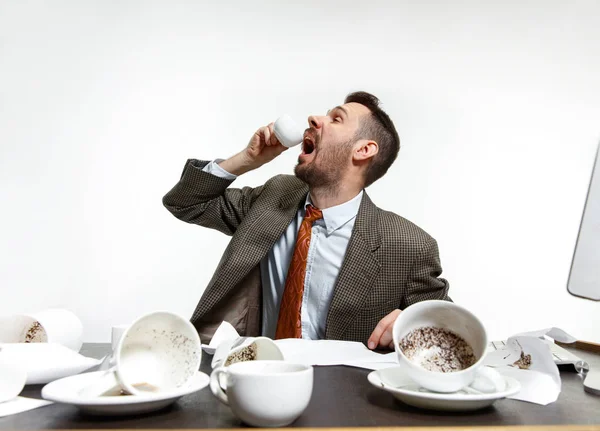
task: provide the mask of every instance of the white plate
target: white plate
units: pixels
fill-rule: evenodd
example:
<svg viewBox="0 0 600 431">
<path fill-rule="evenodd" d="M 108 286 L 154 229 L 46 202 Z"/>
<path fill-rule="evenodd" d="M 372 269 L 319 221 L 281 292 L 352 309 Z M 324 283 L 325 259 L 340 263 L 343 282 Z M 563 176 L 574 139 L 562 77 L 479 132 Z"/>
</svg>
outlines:
<svg viewBox="0 0 600 431">
<path fill-rule="evenodd" d="M 389 392 L 402 402 L 412 406 L 431 410 L 454 411 L 470 411 L 480 409 L 491 405 L 496 401 L 518 393 L 521 388 L 520 383 L 514 378 L 503 376 L 506 380 L 506 390 L 500 392 L 475 394 L 462 391 L 447 394 L 431 392 L 419 386 L 410 379 L 400 367 L 393 367 L 371 372 L 368 376 L 369 382 L 374 386 Z"/>
<path fill-rule="evenodd" d="M 157 394 L 126 396 L 106 396 L 83 398 L 79 395 L 80 390 L 90 382 L 97 378 L 105 371 L 97 371 L 64 378 L 53 382 L 43 387 L 42 392 L 42 397 L 47 400 L 65 404 L 70 404 L 89 414 L 102 415 L 124 415 L 145 413 L 161 409 L 175 402 L 182 396 L 196 392 L 207 386 L 210 380 L 208 375 L 198 371 L 191 380 L 189 384 L 173 391 Z"/>
</svg>

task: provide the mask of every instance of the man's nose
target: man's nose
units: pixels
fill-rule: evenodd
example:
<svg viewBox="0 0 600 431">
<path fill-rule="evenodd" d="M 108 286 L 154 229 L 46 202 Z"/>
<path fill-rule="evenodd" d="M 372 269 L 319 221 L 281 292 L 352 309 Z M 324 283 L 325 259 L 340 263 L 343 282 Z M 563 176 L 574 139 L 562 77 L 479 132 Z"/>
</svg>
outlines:
<svg viewBox="0 0 600 431">
<path fill-rule="evenodd" d="M 323 122 L 321 118 L 321 117 L 316 116 L 312 115 L 308 117 L 308 122 L 310 127 L 317 129 L 320 129 L 322 126 Z"/>
</svg>

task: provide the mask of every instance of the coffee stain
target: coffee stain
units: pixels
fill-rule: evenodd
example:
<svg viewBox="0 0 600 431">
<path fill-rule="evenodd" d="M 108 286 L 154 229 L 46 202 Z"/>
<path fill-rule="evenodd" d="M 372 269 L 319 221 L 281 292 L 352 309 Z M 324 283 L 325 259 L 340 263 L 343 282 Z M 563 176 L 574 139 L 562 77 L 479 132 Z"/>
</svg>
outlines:
<svg viewBox="0 0 600 431">
<path fill-rule="evenodd" d="M 142 392 L 153 393 L 157 393 L 160 389 L 156 386 L 146 382 L 142 383 L 137 383 L 130 386 L 134 387 L 137 391 L 138 390 Z M 125 396 L 132 396 L 120 388 L 116 388 L 99 395 L 104 397 Z"/>
<path fill-rule="evenodd" d="M 142 382 L 144 383 L 137 383 L 132 385 L 135 389 L 144 392 L 158 392 L 159 388 L 158 387 L 146 382 Z"/>
<path fill-rule="evenodd" d="M 31 325 L 27 332 L 26 331 L 24 343 L 35 343 L 44 342 L 45 331 L 40 322 L 36 321 L 31 324 Z"/>
</svg>

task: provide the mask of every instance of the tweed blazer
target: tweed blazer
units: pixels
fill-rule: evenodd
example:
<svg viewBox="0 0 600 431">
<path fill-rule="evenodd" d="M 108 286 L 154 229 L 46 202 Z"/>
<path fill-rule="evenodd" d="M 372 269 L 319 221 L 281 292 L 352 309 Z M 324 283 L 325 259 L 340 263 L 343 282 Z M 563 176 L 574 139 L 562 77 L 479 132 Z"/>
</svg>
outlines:
<svg viewBox="0 0 600 431">
<path fill-rule="evenodd" d="M 261 332 L 262 292 L 259 264 L 286 229 L 305 200 L 309 190 L 306 184 L 294 176 L 286 175 L 275 176 L 259 187 L 229 188 L 232 182 L 202 171 L 208 162 L 191 159 L 186 162 L 180 181 L 163 197 L 163 204 L 174 216 L 183 221 L 218 230 L 232 237 L 190 320 L 198 331 L 203 342 L 209 342 L 220 323 L 225 320 L 231 323 L 241 335 L 256 336 Z M 366 342 L 379 320 L 397 308 L 402 309 L 416 302 L 433 299 L 448 299 L 448 282 L 440 276 L 442 271 L 436 241 L 418 226 L 394 213 L 382 210 L 373 204 L 368 195 L 364 193 L 346 253 L 338 275 L 326 321 L 326 338 Z"/>
</svg>

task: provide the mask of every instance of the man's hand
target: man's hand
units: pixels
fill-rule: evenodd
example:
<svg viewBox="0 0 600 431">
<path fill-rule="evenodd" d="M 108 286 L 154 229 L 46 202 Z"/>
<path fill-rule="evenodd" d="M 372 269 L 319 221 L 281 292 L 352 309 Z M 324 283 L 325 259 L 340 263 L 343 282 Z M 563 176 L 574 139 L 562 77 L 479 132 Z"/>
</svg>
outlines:
<svg viewBox="0 0 600 431">
<path fill-rule="evenodd" d="M 372 350 L 377 348 L 384 349 L 394 349 L 392 334 L 393 325 L 402 310 L 396 309 L 381 319 L 370 336 L 368 342 L 368 348 Z"/>
<path fill-rule="evenodd" d="M 260 128 L 254 133 L 247 146 L 244 150 L 219 164 L 224 170 L 235 175 L 240 175 L 244 173 L 257 168 L 274 159 L 288 148 L 283 146 L 277 139 L 273 131 L 273 122 L 268 125 Z"/>
</svg>

